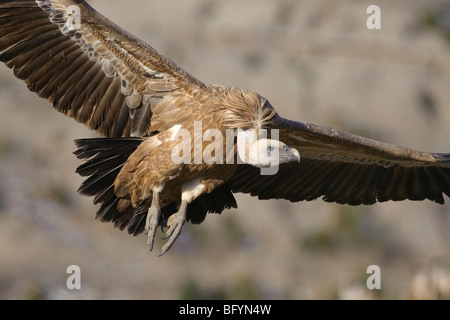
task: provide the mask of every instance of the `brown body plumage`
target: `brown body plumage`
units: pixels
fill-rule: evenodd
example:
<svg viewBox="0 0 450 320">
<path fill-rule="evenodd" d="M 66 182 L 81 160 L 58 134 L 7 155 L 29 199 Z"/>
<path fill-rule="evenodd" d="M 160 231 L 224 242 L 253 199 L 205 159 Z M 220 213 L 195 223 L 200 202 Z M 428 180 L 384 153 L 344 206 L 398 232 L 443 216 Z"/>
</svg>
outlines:
<svg viewBox="0 0 450 320">
<path fill-rule="evenodd" d="M 443 204 L 445 195 L 450 196 L 450 154 L 426 153 L 375 141 L 317 124 L 296 122 L 284 119 L 278 115 L 268 101 L 257 93 L 238 89 L 204 84 L 148 45 L 112 23 L 81 0 L 32 0 L 14 1 L 7 0 L 0 3 L 0 59 L 34 92 L 53 103 L 55 109 L 84 124 L 107 138 L 77 140 L 77 157 L 88 160 L 76 171 L 88 177 L 79 190 L 82 194 L 94 196 L 94 203 L 102 204 L 96 216 L 132 233 L 147 232 L 151 249 L 157 226 L 168 226 L 168 242 L 163 249 L 163 253 L 168 250 L 178 236 L 185 221 L 201 223 L 208 212 L 219 212 L 236 205 L 232 192 L 245 192 L 263 199 L 313 200 L 321 197 L 327 201 L 356 205 L 391 200 L 430 200 Z M 215 129 L 225 138 L 229 130 L 257 133 L 251 145 L 241 150 L 236 146 L 237 135 L 232 138 L 231 153 L 214 154 L 216 163 L 196 162 L 196 153 L 210 152 L 212 140 L 199 140 L 210 129 Z M 281 156 L 277 173 L 272 175 L 261 175 L 260 169 L 268 165 L 251 152 L 263 146 L 268 153 L 277 150 Z M 189 134 L 189 162 L 174 163 L 172 151 L 181 145 L 177 135 L 181 129 Z M 263 136 L 264 131 L 277 129 L 278 139 Z M 230 150 L 227 139 L 222 139 L 222 150 Z M 195 127 L 200 121 L 200 138 Z M 238 157 L 246 159 L 243 164 L 238 162 Z M 299 164 L 299 151 L 302 159 Z"/>
</svg>

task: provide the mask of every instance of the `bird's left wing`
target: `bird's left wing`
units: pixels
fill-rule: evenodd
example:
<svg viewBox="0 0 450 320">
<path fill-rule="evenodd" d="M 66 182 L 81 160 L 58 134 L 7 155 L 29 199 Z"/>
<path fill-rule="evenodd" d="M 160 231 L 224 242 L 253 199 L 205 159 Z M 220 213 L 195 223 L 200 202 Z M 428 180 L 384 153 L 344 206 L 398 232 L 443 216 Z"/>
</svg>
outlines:
<svg viewBox="0 0 450 320">
<path fill-rule="evenodd" d="M 26 82 L 30 90 L 53 103 L 55 109 L 97 131 L 102 136 L 141 136 L 149 131 L 150 121 L 154 119 L 161 123 L 158 116 L 166 112 L 171 113 L 178 111 L 174 95 L 184 96 L 189 88 L 195 91 L 205 85 L 178 67 L 175 63 L 156 52 L 152 47 L 132 35 L 104 17 L 82 0 L 23 0 L 19 1 L 3 0 L 0 3 L 0 60 L 13 70 L 15 75 Z M 166 122 L 161 129 L 166 129 L 172 125 Z M 170 119 L 171 114 L 163 118 Z"/>
<path fill-rule="evenodd" d="M 352 205 L 369 204 L 391 200 L 421 200 L 428 199 L 440 203 L 444 203 L 443 193 L 450 197 L 450 153 L 446 154 L 426 153 L 365 138 L 318 124 L 296 122 L 277 117 L 273 120 L 274 128 L 279 129 L 279 140 L 298 150 L 301 156 L 300 163 L 290 163 L 281 165 L 275 175 L 262 175 L 259 169 L 243 164 L 227 183 L 233 192 L 249 193 L 262 199 L 286 199 L 292 201 L 312 200 L 322 197 L 326 201 Z"/>
</svg>

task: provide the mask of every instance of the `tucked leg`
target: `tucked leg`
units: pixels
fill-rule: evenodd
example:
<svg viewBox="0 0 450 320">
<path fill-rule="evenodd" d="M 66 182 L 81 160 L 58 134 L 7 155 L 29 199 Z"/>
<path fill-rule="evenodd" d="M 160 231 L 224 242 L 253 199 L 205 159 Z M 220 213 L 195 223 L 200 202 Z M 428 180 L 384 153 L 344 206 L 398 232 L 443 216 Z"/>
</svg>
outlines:
<svg viewBox="0 0 450 320">
<path fill-rule="evenodd" d="M 169 217 L 167 224 L 169 228 L 168 229 L 164 238 L 164 240 L 169 239 L 162 249 L 160 256 L 169 250 L 180 234 L 182 227 L 186 221 L 186 215 L 188 202 L 186 200 L 182 200 L 178 212 Z"/>
<path fill-rule="evenodd" d="M 152 204 L 148 212 L 146 222 L 145 231 L 148 237 L 147 239 L 147 243 L 149 246 L 150 251 L 152 251 L 155 237 L 161 214 L 160 203 L 160 192 L 157 190 L 153 190 Z"/>
</svg>

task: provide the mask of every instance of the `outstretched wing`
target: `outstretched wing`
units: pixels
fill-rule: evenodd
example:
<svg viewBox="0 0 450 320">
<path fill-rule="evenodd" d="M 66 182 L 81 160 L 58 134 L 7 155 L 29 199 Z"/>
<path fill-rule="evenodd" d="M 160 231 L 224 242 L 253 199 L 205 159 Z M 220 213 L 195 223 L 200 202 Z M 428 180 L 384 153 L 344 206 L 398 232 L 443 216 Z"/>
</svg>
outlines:
<svg viewBox="0 0 450 320">
<path fill-rule="evenodd" d="M 263 199 L 286 199 L 292 201 L 312 200 L 322 197 L 326 201 L 352 205 L 369 204 L 391 200 L 422 200 L 427 199 L 440 203 L 444 203 L 443 193 L 450 197 L 450 154 L 437 154 L 421 152 L 376 141 L 317 124 L 296 122 L 276 117 L 274 127 L 279 129 L 279 140 L 300 151 L 301 159 L 300 163 L 290 163 L 281 165 L 276 175 L 261 175 L 259 169 L 244 165 L 239 168 L 236 173 L 227 183 L 233 192 L 244 192 Z"/>
<path fill-rule="evenodd" d="M 170 114 L 167 118 L 173 117 L 173 113 L 186 105 L 180 97 L 189 96 L 189 92 L 204 87 L 202 83 L 181 69 L 172 61 L 159 54 L 150 46 L 119 27 L 97 12 L 83 0 L 23 0 L 19 1 L 4 0 L 0 1 L 0 60 L 13 70 L 16 76 L 25 81 L 29 89 L 52 103 L 57 110 L 95 130 L 102 136 L 141 136 L 149 131 L 166 129 L 172 124 L 157 119 L 166 112 Z M 149 128 L 151 118 L 154 121 L 161 127 Z"/>
</svg>

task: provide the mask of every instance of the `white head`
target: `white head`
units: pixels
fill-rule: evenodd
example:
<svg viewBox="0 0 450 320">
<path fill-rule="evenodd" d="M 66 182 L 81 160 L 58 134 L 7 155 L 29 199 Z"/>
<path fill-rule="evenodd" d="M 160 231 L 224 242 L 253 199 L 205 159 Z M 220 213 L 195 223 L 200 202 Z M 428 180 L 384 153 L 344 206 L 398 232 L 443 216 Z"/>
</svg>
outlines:
<svg viewBox="0 0 450 320">
<path fill-rule="evenodd" d="M 238 132 L 237 138 L 237 152 L 240 163 L 244 163 L 261 168 L 261 175 L 273 175 L 277 173 L 280 164 L 287 163 L 293 161 L 300 162 L 300 153 L 295 149 L 288 146 L 284 143 L 276 139 L 268 139 L 264 137 L 259 137 L 254 130 L 242 130 Z M 274 135 L 278 138 L 278 134 Z"/>
<path fill-rule="evenodd" d="M 264 168 L 275 166 L 293 161 L 300 162 L 300 156 L 299 152 L 295 148 L 291 148 L 281 141 L 269 139 L 259 139 L 250 144 L 247 150 L 246 158 L 246 163 L 257 167 Z"/>
</svg>

